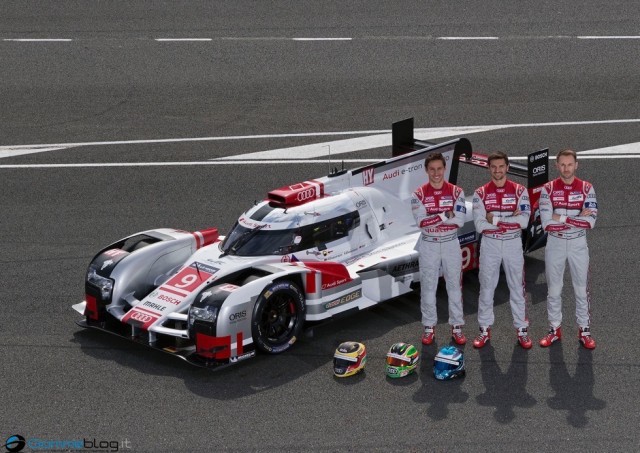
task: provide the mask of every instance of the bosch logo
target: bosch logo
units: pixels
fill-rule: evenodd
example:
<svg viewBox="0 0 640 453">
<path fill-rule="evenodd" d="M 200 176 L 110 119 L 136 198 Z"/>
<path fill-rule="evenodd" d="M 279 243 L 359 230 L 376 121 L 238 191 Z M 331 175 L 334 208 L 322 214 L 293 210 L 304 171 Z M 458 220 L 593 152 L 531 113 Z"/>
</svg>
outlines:
<svg viewBox="0 0 640 453">
<path fill-rule="evenodd" d="M 545 173 L 546 171 L 546 165 L 540 165 L 542 166 L 535 167 L 532 171 L 533 175 L 537 175 L 541 173 Z"/>
<path fill-rule="evenodd" d="M 231 321 L 235 321 L 246 318 L 247 316 L 247 314 L 246 310 L 243 310 L 243 311 L 231 314 L 228 318 Z"/>
<path fill-rule="evenodd" d="M 131 319 L 144 323 L 147 323 L 153 320 L 153 317 L 149 315 L 138 312 L 134 312 L 131 316 Z"/>
<path fill-rule="evenodd" d="M 298 192 L 296 197 L 297 201 L 304 201 L 309 200 L 315 198 L 316 192 L 315 188 L 311 188 L 304 190 L 305 191 Z"/>
<path fill-rule="evenodd" d="M 530 162 L 534 162 L 540 159 L 546 158 L 548 155 L 548 153 L 547 152 L 543 152 L 538 154 L 530 156 Z"/>
</svg>

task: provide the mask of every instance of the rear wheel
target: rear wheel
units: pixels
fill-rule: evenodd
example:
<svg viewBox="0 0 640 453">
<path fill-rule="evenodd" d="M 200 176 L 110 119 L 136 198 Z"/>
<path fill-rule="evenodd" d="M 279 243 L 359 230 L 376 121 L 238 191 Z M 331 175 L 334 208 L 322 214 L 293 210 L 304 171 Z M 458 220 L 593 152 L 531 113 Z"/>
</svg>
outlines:
<svg viewBox="0 0 640 453">
<path fill-rule="evenodd" d="M 290 348 L 300 335 L 305 315 L 306 307 L 303 293 L 298 286 L 289 281 L 277 281 L 266 287 L 259 297 L 253 312 L 252 323 L 252 336 L 258 349 L 269 354 L 278 354 Z"/>
</svg>

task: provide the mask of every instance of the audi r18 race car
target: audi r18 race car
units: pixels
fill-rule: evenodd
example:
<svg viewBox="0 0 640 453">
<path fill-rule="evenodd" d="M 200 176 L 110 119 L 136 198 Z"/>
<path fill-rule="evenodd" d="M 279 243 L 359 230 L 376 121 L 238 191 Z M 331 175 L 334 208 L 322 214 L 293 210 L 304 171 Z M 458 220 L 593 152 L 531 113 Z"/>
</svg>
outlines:
<svg viewBox="0 0 640 453">
<path fill-rule="evenodd" d="M 426 179 L 424 160 L 430 153 L 441 152 L 447 161 L 447 180 L 456 183 L 459 165 L 463 163 L 487 167 L 486 155 L 473 154 L 470 143 L 465 137 L 435 145 L 413 139 L 413 118 L 393 125 L 393 157 L 361 168 L 333 172 L 327 176 L 271 190 L 266 199 L 244 212 L 224 238 L 215 228 L 191 232 L 166 227 L 133 234 L 100 250 L 91 261 L 85 278 L 85 300 L 72 307 L 85 318 L 77 324 L 86 327 L 106 331 L 179 357 L 199 366 L 216 368 L 252 357 L 258 352 L 277 354 L 289 349 L 301 334 L 303 327 L 362 309 L 410 292 L 419 279 L 417 243 L 420 233 L 410 210 L 410 196 Z M 533 209 L 529 228 L 523 233 L 523 246 L 528 252 L 543 246 L 546 240 L 536 209 L 540 186 L 547 181 L 548 149 L 530 154 L 527 166 L 512 164 L 509 172 L 527 178 Z M 465 271 L 478 267 L 478 238 L 473 225 L 471 204 L 468 200 L 466 223 L 459 233 Z"/>
</svg>

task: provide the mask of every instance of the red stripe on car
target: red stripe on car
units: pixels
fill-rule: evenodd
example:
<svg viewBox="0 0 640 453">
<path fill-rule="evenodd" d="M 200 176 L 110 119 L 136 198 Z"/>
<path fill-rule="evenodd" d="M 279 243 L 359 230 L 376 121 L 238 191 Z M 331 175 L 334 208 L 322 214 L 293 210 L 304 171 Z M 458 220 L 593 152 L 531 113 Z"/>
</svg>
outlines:
<svg viewBox="0 0 640 453">
<path fill-rule="evenodd" d="M 197 331 L 195 340 L 196 346 L 196 352 L 202 357 L 221 360 L 230 358 L 231 354 L 231 336 L 217 337 L 210 336 Z"/>
<path fill-rule="evenodd" d="M 316 272 L 312 270 L 306 274 L 306 292 L 312 294 L 317 292 L 316 285 Z"/>
<path fill-rule="evenodd" d="M 158 289 L 177 295 L 183 297 L 187 296 L 190 293 L 182 291 L 173 289 L 172 289 L 166 286 L 163 286 Z"/>
<path fill-rule="evenodd" d="M 237 348 L 236 346 L 238 356 L 243 354 L 243 334 L 241 331 L 236 334 L 236 338 Z"/>
<path fill-rule="evenodd" d="M 99 320 L 97 301 L 96 297 L 86 294 L 85 297 L 86 301 L 85 312 L 85 316 L 95 320 Z"/>
<path fill-rule="evenodd" d="M 347 269 L 343 264 L 334 262 L 303 262 L 305 267 L 315 270 L 321 274 L 321 287 L 323 290 L 333 288 L 352 281 L 352 279 Z"/>
</svg>

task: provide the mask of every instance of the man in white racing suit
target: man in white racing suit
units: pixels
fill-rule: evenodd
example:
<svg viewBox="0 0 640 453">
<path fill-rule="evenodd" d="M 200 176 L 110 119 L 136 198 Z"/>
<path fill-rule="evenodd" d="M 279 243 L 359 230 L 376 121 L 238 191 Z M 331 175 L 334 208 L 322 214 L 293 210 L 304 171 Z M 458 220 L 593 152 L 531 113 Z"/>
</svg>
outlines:
<svg viewBox="0 0 640 453">
<path fill-rule="evenodd" d="M 562 307 L 561 295 L 566 261 L 568 261 L 576 302 L 576 318 L 579 329 L 578 334 L 579 341 L 586 349 L 594 349 L 597 345 L 590 332 L 591 316 L 590 310 L 589 253 L 585 231 L 594 228 L 597 216 L 597 203 L 594 188 L 589 182 L 578 179 L 575 175 L 578 165 L 576 152 L 572 150 L 564 150 L 559 152 L 556 158 L 556 165 L 560 177 L 544 185 L 542 189 L 539 203 L 542 226 L 548 234 L 545 256 L 546 276 L 548 287 L 547 307 L 550 330 L 540 341 L 540 346 L 547 347 L 561 339 Z"/>
<path fill-rule="evenodd" d="M 473 199 L 473 217 L 476 230 L 482 235 L 480 249 L 479 273 L 480 289 L 478 305 L 478 320 L 481 333 L 474 339 L 473 346 L 480 349 L 489 342 L 491 335 L 491 327 L 494 322 L 494 294 L 499 280 L 501 263 L 504 269 L 510 296 L 510 305 L 518 342 L 523 349 L 530 349 L 533 345 L 528 333 L 529 322 L 527 313 L 524 274 L 524 260 L 521 236 L 521 230 L 527 227 L 531 210 L 528 192 L 525 187 L 508 179 L 507 174 L 509 166 L 508 156 L 503 152 L 495 152 L 488 156 L 488 164 L 491 177 L 491 181 L 476 190 Z"/>
<path fill-rule="evenodd" d="M 445 180 L 446 159 L 439 153 L 433 153 L 424 160 L 429 182 L 421 186 L 411 196 L 411 207 L 414 218 L 422 233 L 418 241 L 419 261 L 421 280 L 421 308 L 424 331 L 421 342 L 426 345 L 433 343 L 435 336 L 434 328 L 437 323 L 436 294 L 441 268 L 445 279 L 448 297 L 449 323 L 452 327 L 451 335 L 456 344 L 462 345 L 467 342 L 462 330 L 464 320 L 461 285 L 462 271 L 462 254 L 457 233 L 458 228 L 463 226 L 466 210 L 464 193 L 461 188 Z"/>
</svg>

